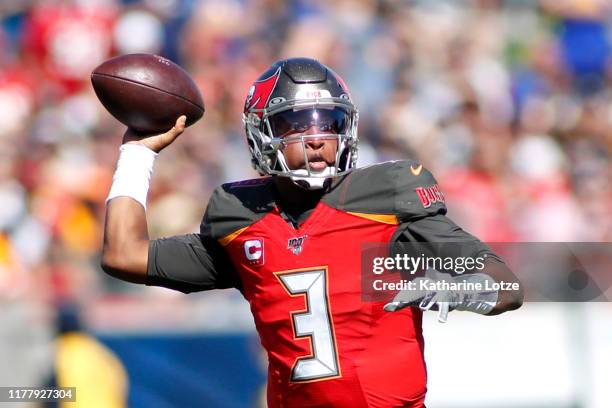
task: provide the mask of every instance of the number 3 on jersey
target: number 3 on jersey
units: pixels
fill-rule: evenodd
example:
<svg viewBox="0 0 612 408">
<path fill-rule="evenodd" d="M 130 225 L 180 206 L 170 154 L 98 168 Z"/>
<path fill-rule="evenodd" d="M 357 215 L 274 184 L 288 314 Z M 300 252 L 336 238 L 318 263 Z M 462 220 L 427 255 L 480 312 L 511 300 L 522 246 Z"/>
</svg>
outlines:
<svg viewBox="0 0 612 408">
<path fill-rule="evenodd" d="M 321 380 L 339 376 L 340 372 L 335 344 L 335 337 L 329 307 L 327 288 L 327 267 L 318 267 L 304 270 L 281 272 L 276 274 L 281 283 L 291 296 L 305 295 L 306 305 L 306 310 L 291 312 L 294 334 L 296 338 L 310 337 L 312 348 L 312 356 L 299 357 L 293 367 L 291 376 L 291 380 L 295 382 Z"/>
</svg>

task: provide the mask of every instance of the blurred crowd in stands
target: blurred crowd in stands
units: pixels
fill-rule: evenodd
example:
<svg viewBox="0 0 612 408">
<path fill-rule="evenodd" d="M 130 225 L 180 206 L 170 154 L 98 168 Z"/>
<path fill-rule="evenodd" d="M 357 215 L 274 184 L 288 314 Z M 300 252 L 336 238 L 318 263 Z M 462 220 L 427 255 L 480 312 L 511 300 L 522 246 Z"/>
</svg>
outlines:
<svg viewBox="0 0 612 408">
<path fill-rule="evenodd" d="M 254 176 L 240 118 L 249 85 L 276 59 L 292 56 L 313 56 L 343 75 L 360 109 L 360 166 L 391 159 L 416 158 L 433 171 L 446 195 L 450 218 L 485 241 L 610 241 L 612 237 L 612 58 L 612 3 L 605 0 L 412 1 L 400 0 L 2 0 L 0 8 L 0 298 L 25 295 L 52 302 L 65 298 L 89 299 L 110 291 L 153 291 L 106 278 L 98 267 L 106 200 L 124 128 L 107 113 L 95 97 L 88 77 L 93 67 L 115 55 L 138 52 L 157 53 L 176 61 L 191 73 L 203 92 L 207 109 L 204 118 L 159 156 L 149 197 L 148 218 L 152 238 L 197 231 L 211 191 L 220 183 Z"/>
</svg>

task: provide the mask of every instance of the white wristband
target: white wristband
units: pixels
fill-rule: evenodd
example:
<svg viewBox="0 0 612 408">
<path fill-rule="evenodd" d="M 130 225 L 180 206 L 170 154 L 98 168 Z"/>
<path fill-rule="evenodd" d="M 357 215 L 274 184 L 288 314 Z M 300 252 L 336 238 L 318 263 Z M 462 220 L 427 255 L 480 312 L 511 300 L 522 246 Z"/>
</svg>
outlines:
<svg viewBox="0 0 612 408">
<path fill-rule="evenodd" d="M 135 144 L 123 144 L 120 148 L 120 153 L 116 170 L 113 177 L 113 182 L 108 196 L 106 200 L 107 205 L 111 199 L 121 196 L 126 196 L 132 198 L 137 201 L 146 209 L 146 201 L 153 169 L 155 159 L 158 154 L 143 145 Z"/>
</svg>

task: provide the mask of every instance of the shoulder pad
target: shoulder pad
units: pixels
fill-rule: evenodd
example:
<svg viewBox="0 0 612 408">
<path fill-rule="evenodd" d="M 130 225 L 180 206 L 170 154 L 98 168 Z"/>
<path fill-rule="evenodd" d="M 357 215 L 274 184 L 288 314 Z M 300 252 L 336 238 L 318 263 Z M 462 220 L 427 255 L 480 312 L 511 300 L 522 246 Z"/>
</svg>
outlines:
<svg viewBox="0 0 612 408">
<path fill-rule="evenodd" d="M 403 221 L 424 216 L 436 214 L 446 214 L 445 198 L 436 180 L 430 171 L 423 167 L 420 163 L 413 161 L 397 161 L 392 172 L 395 178 L 396 194 L 396 201 L 395 206 L 398 217 Z"/>
<path fill-rule="evenodd" d="M 229 237 L 259 220 L 274 208 L 273 196 L 271 188 L 271 177 L 223 184 L 215 189 L 210 198 L 200 229 L 201 234 L 224 243 L 224 239 Z"/>
<path fill-rule="evenodd" d="M 391 161 L 356 169 L 338 183 L 332 186 L 332 190 L 325 196 L 325 201 L 330 205 L 341 210 L 374 214 L 384 214 L 395 215 L 399 222 L 439 213 L 446 214 L 446 209 L 443 195 L 433 175 L 418 162 L 410 160 Z"/>
</svg>

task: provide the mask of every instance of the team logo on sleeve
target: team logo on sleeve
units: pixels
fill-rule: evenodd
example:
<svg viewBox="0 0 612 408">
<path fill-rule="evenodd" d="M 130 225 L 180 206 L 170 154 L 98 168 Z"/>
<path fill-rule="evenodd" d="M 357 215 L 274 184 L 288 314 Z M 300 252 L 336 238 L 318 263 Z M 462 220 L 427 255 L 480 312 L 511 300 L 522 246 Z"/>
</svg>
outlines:
<svg viewBox="0 0 612 408">
<path fill-rule="evenodd" d="M 264 262 L 264 250 L 263 239 L 252 239 L 244 242 L 244 249 L 245 255 L 247 260 L 250 265 L 262 265 Z"/>
<path fill-rule="evenodd" d="M 414 189 L 419 198 L 424 208 L 429 208 L 432 204 L 440 202 L 440 203 L 444 203 L 445 201 L 444 197 L 438 185 L 434 184 L 433 186 L 425 187 L 418 187 Z"/>
<path fill-rule="evenodd" d="M 297 255 L 301 253 L 304 242 L 307 238 L 307 235 L 299 237 L 291 238 L 288 240 L 288 244 L 287 249 L 288 249 L 295 255 Z"/>
</svg>

